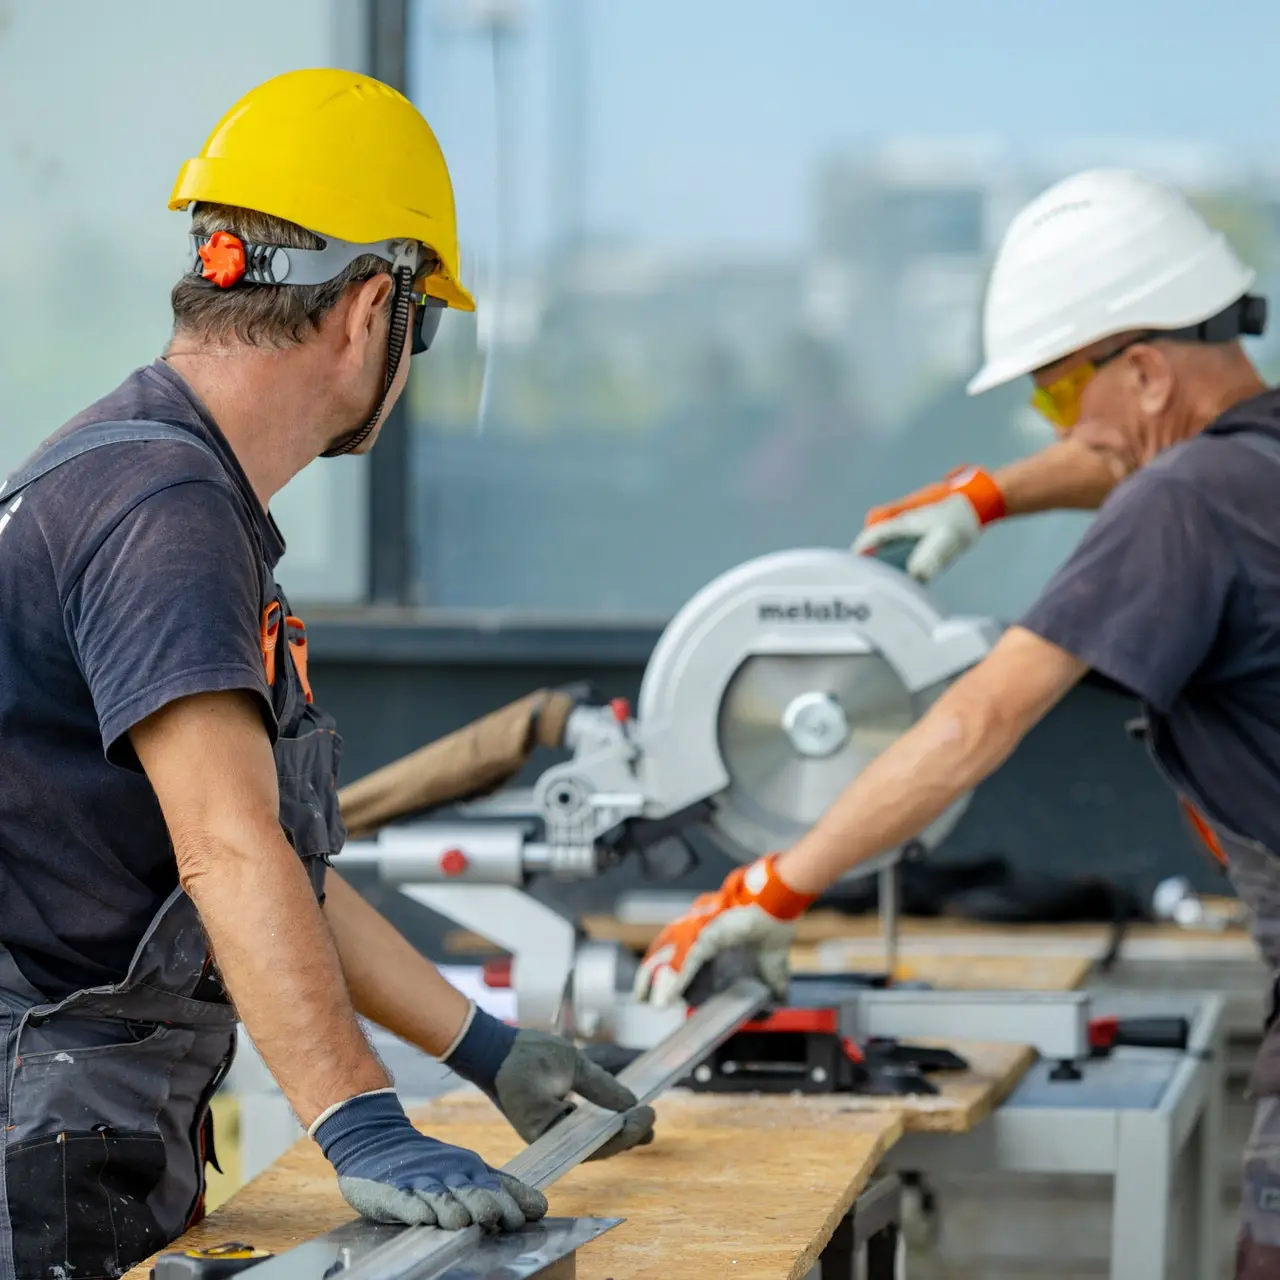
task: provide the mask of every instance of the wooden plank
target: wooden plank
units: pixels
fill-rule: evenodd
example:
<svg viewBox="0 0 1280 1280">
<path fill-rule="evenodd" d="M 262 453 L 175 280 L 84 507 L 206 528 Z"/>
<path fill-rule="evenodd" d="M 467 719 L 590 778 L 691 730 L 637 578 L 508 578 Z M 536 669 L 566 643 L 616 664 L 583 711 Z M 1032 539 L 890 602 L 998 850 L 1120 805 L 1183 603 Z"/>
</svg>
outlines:
<svg viewBox="0 0 1280 1280">
<path fill-rule="evenodd" d="M 955 947 L 925 951 L 912 947 L 913 938 L 904 939 L 894 973 L 898 980 L 924 981 L 938 987 L 973 990 L 1074 990 L 1083 986 L 1095 961 L 1092 953 L 1052 954 L 1052 941 L 1027 939 L 1027 945 L 1009 954 L 984 954 L 980 948 L 993 945 L 991 937 L 962 934 L 955 939 Z M 885 956 L 878 936 L 849 939 L 828 939 L 820 943 L 802 942 L 792 948 L 790 963 L 795 972 L 882 970 Z M 473 961 L 476 955 L 467 951 L 473 942 L 482 942 L 473 935 L 462 937 L 460 945 Z M 1106 948 L 1100 939 L 1098 955 Z"/>
<path fill-rule="evenodd" d="M 800 1280 L 808 1271 L 881 1159 L 904 1130 L 901 1113 L 828 1105 L 828 1101 L 790 1097 L 737 1097 L 675 1093 L 658 1100 L 659 1139 L 650 1147 L 578 1168 L 549 1191 L 553 1214 L 621 1216 L 627 1221 L 583 1250 L 578 1259 L 578 1280 L 700 1280 L 724 1267 L 738 1280 Z M 313 1143 L 303 1140 L 180 1242 L 182 1248 L 238 1240 L 280 1252 L 351 1218 L 330 1169 Z M 480 1151 L 493 1164 L 514 1156 L 521 1142 L 485 1099 L 473 1095 L 442 1100 L 415 1113 L 415 1124 L 442 1140 Z M 127 1280 L 145 1280 L 149 1261 L 130 1271 Z"/>
<path fill-rule="evenodd" d="M 1052 950 L 1056 941 L 1068 944 L 1088 943 L 1104 950 L 1111 937 L 1111 927 L 1105 923 L 1000 925 L 952 917 L 903 917 L 900 923 L 901 942 L 968 939 L 966 949 L 977 954 L 987 942 L 996 941 L 1006 946 L 1024 945 L 1028 951 L 1046 947 Z M 797 920 L 797 944 L 815 944 L 838 939 L 877 939 L 880 931 L 879 917 L 873 914 L 851 916 L 828 910 L 814 910 Z M 583 916 L 583 926 L 593 939 L 618 941 L 634 950 L 643 950 L 660 929 L 658 924 L 624 922 L 607 915 Z M 1134 923 L 1127 927 L 1125 937 L 1141 941 L 1168 940 L 1195 946 L 1199 941 L 1248 936 L 1243 928 L 1195 931 L 1172 925 Z"/>
<path fill-rule="evenodd" d="M 898 981 L 921 981 L 940 988 L 961 990 L 1058 991 L 1075 990 L 1083 986 L 1093 967 L 1093 959 L 1082 955 L 977 955 L 912 954 L 900 957 L 893 971 Z M 883 968 L 883 952 L 880 948 L 855 950 L 837 942 L 829 942 L 820 946 L 807 945 L 794 947 L 789 961 L 794 972 L 875 971 Z"/>
<path fill-rule="evenodd" d="M 958 1041 L 914 1040 L 910 1043 L 950 1048 L 969 1061 L 969 1071 L 932 1074 L 931 1079 L 941 1088 L 938 1096 L 914 1096 L 909 1098 L 836 1095 L 814 1100 L 822 1105 L 872 1112 L 901 1114 L 906 1132 L 962 1133 L 969 1131 L 990 1115 L 1012 1092 L 1037 1057 L 1030 1046 Z"/>
</svg>

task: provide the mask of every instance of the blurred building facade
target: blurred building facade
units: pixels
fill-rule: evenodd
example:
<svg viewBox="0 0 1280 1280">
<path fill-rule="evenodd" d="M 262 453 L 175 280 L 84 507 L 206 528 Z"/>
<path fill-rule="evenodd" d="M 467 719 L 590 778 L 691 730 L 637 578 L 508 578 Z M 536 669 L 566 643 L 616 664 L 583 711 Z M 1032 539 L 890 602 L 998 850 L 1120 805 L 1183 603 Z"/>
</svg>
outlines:
<svg viewBox="0 0 1280 1280">
<path fill-rule="evenodd" d="M 771 258 L 674 254 L 631 241 L 597 240 L 524 268 L 505 284 L 482 329 L 469 317 L 450 315 L 431 365 L 422 368 L 413 401 L 418 440 L 418 588 L 426 605 L 608 616 L 664 617 L 711 576 L 747 556 L 802 543 L 838 544 L 851 538 L 866 507 L 936 478 L 961 461 L 998 465 L 1051 439 L 1049 430 L 1025 405 L 1025 387 L 1005 388 L 973 401 L 963 389 L 981 359 L 981 294 L 998 241 L 1017 210 L 1047 185 L 1088 164 L 1122 164 L 1160 176 L 1187 191 L 1273 287 L 1280 239 L 1280 175 L 1225 166 L 1219 154 L 1136 143 L 1077 144 L 1027 158 L 993 141 L 893 139 L 828 157 L 811 185 L 805 242 Z M 992 534 L 938 586 L 951 605 L 1011 617 L 1026 605 L 1073 544 L 1088 518 L 1063 514 Z M 1275 333 L 1253 345 L 1265 369 L 1276 364 Z M 475 409 L 487 377 L 489 414 L 478 432 Z"/>
<path fill-rule="evenodd" d="M 599 122 L 610 89 L 588 75 L 593 7 L 584 0 L 513 4 L 462 6 L 549 31 L 556 96 L 548 131 L 556 234 L 508 246 L 500 278 L 482 253 L 465 263 L 481 303 L 477 316 L 448 315 L 435 351 L 416 368 L 412 388 L 411 589 L 403 603 L 423 609 L 661 620 L 719 570 L 784 545 L 847 543 L 867 509 L 968 460 L 995 466 L 1049 439 L 1016 386 L 973 401 L 962 390 L 980 355 L 980 295 L 996 243 L 1016 208 L 1051 181 L 1087 164 L 1123 164 L 1153 172 L 1190 191 L 1273 287 L 1280 267 L 1280 177 L 1232 155 L 1231 148 L 1108 138 L 1017 150 L 1004 138 L 900 137 L 889 116 L 869 142 L 831 147 L 802 178 L 800 232 L 766 248 L 683 248 L 676 242 L 602 231 L 588 214 L 590 155 L 612 141 Z M 169 335 L 168 291 L 186 255 L 184 219 L 164 209 L 173 174 L 231 100 L 268 75 L 298 64 L 366 65 L 370 6 L 338 0 L 234 0 L 226 15 L 233 26 L 275 21 L 289 40 L 238 43 L 234 56 L 191 58 L 191 8 L 125 0 L 113 7 L 0 4 L 0 271 L 0 469 L 6 470 L 67 417 L 159 351 Z M 283 575 L 295 598 L 342 607 L 367 599 L 370 513 L 364 459 L 311 467 L 279 496 L 275 509 L 291 538 Z M 994 532 L 937 587 L 948 605 L 1011 617 L 1024 605 L 1078 536 L 1085 517 L 1057 516 Z M 410 94 L 458 102 L 462 116 L 483 107 L 485 80 L 447 75 L 457 40 L 427 0 L 406 3 Z M 721 166 L 722 124 L 696 118 L 679 124 L 698 138 L 709 187 L 689 195 L 689 210 L 709 199 Z M 515 227 L 543 186 L 536 168 L 516 166 Z M 487 193 L 493 175 L 455 149 L 450 163 Z M 1254 345 L 1267 373 L 1278 373 L 1275 335 Z M 720 191 L 730 208 L 776 192 Z M 741 85 L 717 68 L 729 114 Z M 658 181 L 661 137 L 640 182 Z M 815 41 L 814 31 L 787 28 L 787 39 Z M 46 74 L 56 55 L 63 78 Z"/>
</svg>

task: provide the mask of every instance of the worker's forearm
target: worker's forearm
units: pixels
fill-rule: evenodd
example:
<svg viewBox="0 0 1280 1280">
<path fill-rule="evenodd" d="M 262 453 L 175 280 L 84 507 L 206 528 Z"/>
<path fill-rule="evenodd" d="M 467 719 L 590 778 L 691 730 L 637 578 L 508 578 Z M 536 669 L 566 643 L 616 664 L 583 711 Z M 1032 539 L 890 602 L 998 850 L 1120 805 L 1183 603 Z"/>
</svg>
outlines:
<svg viewBox="0 0 1280 1280">
<path fill-rule="evenodd" d="M 1006 517 L 1060 509 L 1096 510 L 1111 491 L 1125 476 L 1124 466 L 1112 455 L 1105 455 L 1070 438 L 1052 444 L 1037 453 L 1009 464 L 993 472 L 993 478 L 1004 496 Z"/>
<path fill-rule="evenodd" d="M 374 908 L 335 872 L 328 876 L 325 911 L 352 999 L 360 1014 L 437 1058 L 453 1044 L 469 1012 L 469 1001 Z"/>
<path fill-rule="evenodd" d="M 863 861 L 914 838 L 955 801 L 998 767 L 1015 747 L 1018 735 L 945 695 L 917 725 L 874 760 L 824 814 L 817 824 L 777 861 L 777 872 L 788 886 L 803 894 L 819 894 Z"/>
<path fill-rule="evenodd" d="M 300 860 L 277 828 L 260 833 L 252 853 L 237 847 L 250 841 L 221 842 L 198 854 L 180 858 L 181 881 L 199 911 L 225 985 L 255 1045 L 303 1124 L 309 1126 L 327 1107 L 363 1092 L 386 1087 L 390 1081 L 362 1033 L 350 1001 L 332 938 Z"/>
</svg>

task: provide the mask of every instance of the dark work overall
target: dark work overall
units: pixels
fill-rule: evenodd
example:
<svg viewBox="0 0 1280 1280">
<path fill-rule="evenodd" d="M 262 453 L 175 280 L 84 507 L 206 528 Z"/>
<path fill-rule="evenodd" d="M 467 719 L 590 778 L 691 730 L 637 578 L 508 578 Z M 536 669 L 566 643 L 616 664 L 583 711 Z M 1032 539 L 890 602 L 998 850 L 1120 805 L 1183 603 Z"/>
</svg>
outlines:
<svg viewBox="0 0 1280 1280">
<path fill-rule="evenodd" d="M 1194 797 L 1162 765 L 1162 769 L 1179 788 L 1180 797 L 1202 839 L 1222 864 L 1249 916 L 1252 935 L 1271 974 L 1272 988 L 1262 1044 L 1249 1081 L 1249 1091 L 1256 1103 L 1254 1121 L 1244 1154 L 1241 1216 L 1236 1255 L 1235 1280 L 1273 1280 L 1280 1275 L 1280 1003 L 1280 856 L 1259 842 L 1243 836 L 1208 818 Z M 1159 763 L 1159 743 L 1150 743 Z"/>
<path fill-rule="evenodd" d="M 1235 1267 L 1235 1280 L 1272 1280 L 1280 1275 L 1280 855 L 1260 842 L 1232 830 L 1206 813 L 1209 807 L 1182 776 L 1161 724 L 1149 718 L 1138 727 L 1161 773 L 1171 782 L 1195 831 L 1226 872 L 1250 920 L 1251 934 L 1270 972 L 1272 987 L 1262 1044 L 1250 1078 L 1249 1093 L 1257 1101 L 1252 1131 L 1245 1149 L 1242 1206 Z M 1280 439 L 1262 431 L 1238 431 L 1230 436 L 1280 466 Z"/>
<path fill-rule="evenodd" d="M 0 943 L 0 1211 L 0 1280 L 85 1280 L 115 1276 L 168 1243 L 202 1216 L 206 1159 L 213 1159 L 210 1101 L 232 1063 L 237 1017 L 225 994 L 193 903 L 177 887 L 151 921 L 121 982 L 83 990 L 50 1004 L 25 979 Z M 332 720 L 312 704 L 306 674 L 305 637 L 262 558 L 262 649 L 280 735 L 275 748 L 282 825 L 321 898 L 327 861 L 346 839 L 335 796 L 340 743 Z M 176 440 L 213 453 L 196 437 L 169 425 L 136 422 L 99 424 L 79 431 L 36 456 L 0 490 L 5 505 L 38 477 L 90 449 L 123 441 Z"/>
</svg>

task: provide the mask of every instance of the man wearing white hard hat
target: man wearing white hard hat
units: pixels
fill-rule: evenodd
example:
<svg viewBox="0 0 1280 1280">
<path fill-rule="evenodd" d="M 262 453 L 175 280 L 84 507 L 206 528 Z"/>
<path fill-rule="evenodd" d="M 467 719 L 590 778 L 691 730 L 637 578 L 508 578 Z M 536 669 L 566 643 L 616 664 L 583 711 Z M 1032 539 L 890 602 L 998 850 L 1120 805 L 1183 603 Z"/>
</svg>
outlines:
<svg viewBox="0 0 1280 1280">
<path fill-rule="evenodd" d="M 967 386 L 975 396 L 1043 367 L 1047 361 L 1115 333 L 1148 328 L 1167 332 L 1201 323 L 1247 293 L 1256 276 L 1177 194 L 1124 171 L 1098 170 L 1078 174 L 1046 192 L 1015 219 L 1002 244 L 986 296 L 984 320 L 985 363 Z M 1058 440 L 1037 453 L 990 472 L 979 466 L 959 466 L 944 479 L 869 511 L 853 549 L 866 553 L 903 538 L 916 543 L 905 567 L 916 579 L 928 582 L 974 544 L 987 526 L 998 520 L 1056 509 L 1095 510 L 1135 463 L 1129 453 L 1094 449 L 1091 424 L 1079 424 L 1081 379 L 1089 376 L 1087 365 L 1049 386 L 1037 379 L 1032 403 L 1058 431 Z M 1253 313 L 1241 317 L 1246 335 L 1254 333 L 1261 317 Z"/>
<path fill-rule="evenodd" d="M 707 960 L 731 946 L 755 951 L 762 977 L 785 991 L 787 951 L 796 917 L 841 876 L 883 850 L 904 844 L 1003 763 L 1022 738 L 1091 668 L 1131 691 L 1144 704 L 1147 742 L 1196 829 L 1226 868 L 1254 920 L 1254 936 L 1273 974 L 1280 975 L 1280 426 L 1280 391 L 1268 390 L 1239 343 L 1265 326 L 1265 302 L 1249 292 L 1255 277 L 1180 195 L 1134 173 L 1096 170 L 1065 180 L 1035 200 L 1014 220 L 1000 249 L 986 298 L 986 363 L 970 386 L 975 393 L 1030 375 L 1036 404 L 1058 425 L 1064 439 L 1029 466 L 1043 506 L 1101 506 L 1090 530 L 1024 617 L 904 735 L 873 761 L 797 845 L 739 869 L 654 940 L 637 979 L 637 994 L 660 1004 L 676 999 Z M 1251 1085 L 1259 1103 L 1247 1156 L 1237 1277 L 1280 1276 L 1280 1029 L 1273 1011 Z M 928 502 L 894 517 L 895 537 L 918 537 L 935 568 L 1012 505 L 995 478 L 973 468 Z"/>
</svg>

